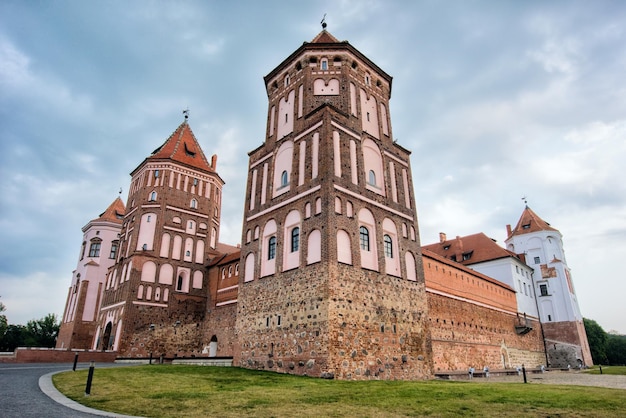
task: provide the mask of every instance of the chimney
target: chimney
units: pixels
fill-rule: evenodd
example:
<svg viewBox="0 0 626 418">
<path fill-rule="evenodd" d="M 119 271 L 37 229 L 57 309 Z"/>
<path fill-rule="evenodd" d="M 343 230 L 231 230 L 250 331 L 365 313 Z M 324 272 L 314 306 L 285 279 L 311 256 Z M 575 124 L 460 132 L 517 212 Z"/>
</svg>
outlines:
<svg viewBox="0 0 626 418">
<path fill-rule="evenodd" d="M 507 237 L 510 237 L 512 233 L 511 226 L 512 225 L 508 224 L 506 226 L 507 233 Z"/>
<path fill-rule="evenodd" d="M 214 170 L 216 170 L 217 159 L 217 155 L 215 154 L 214 154 L 211 159 L 211 168 Z"/>
<path fill-rule="evenodd" d="M 439 234 L 440 243 L 444 243 L 447 239 L 446 234 L 447 233 L 441 232 Z"/>
<path fill-rule="evenodd" d="M 460 262 L 460 264 L 463 260 L 463 244 L 462 240 L 460 236 L 456 236 L 456 240 L 457 244 L 455 250 L 456 248 L 456 256 L 457 262 Z"/>
</svg>

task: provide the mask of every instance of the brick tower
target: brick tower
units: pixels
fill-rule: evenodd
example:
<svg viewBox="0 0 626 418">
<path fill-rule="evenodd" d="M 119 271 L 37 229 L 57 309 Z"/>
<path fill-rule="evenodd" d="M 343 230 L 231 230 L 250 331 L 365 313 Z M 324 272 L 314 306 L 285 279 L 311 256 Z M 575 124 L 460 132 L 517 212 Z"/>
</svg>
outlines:
<svg viewBox="0 0 626 418">
<path fill-rule="evenodd" d="M 234 363 L 243 367 L 268 369 L 280 372 L 344 379 L 421 379 L 431 377 L 432 357 L 427 321 L 427 305 L 409 156 L 410 152 L 393 141 L 389 111 L 392 78 L 346 41 L 340 42 L 324 29 L 310 43 L 306 42 L 264 78 L 269 101 L 266 135 L 262 145 L 249 153 L 249 169 L 243 227 L 236 331 L 239 343 L 235 348 Z"/>
<path fill-rule="evenodd" d="M 208 162 L 186 119 L 171 136 L 132 172 L 126 212 L 121 230 L 120 249 L 116 263 L 109 271 L 99 317 L 99 328 L 93 344 L 93 349 L 114 349 L 123 357 L 144 357 L 150 354 L 171 356 L 196 354 L 209 343 L 203 341 L 201 324 L 206 311 L 208 281 L 205 265 L 217 247 L 220 224 L 221 192 L 224 183 L 216 171 L 216 155 Z"/>
<path fill-rule="evenodd" d="M 72 283 L 69 289 L 56 346 L 60 348 L 87 349 L 91 347 L 97 325 L 97 318 L 108 269 L 115 263 L 119 246 L 119 235 L 125 211 L 124 203 L 118 196 L 99 217 L 90 221 L 82 228 L 83 236 L 77 268 L 73 271 Z"/>
<path fill-rule="evenodd" d="M 551 367 L 588 366 L 593 364 L 581 313 L 578 304 L 571 273 L 566 261 L 561 233 L 526 206 L 515 228 L 507 224 L 507 238 L 505 242 L 509 250 L 519 254 L 524 254 L 528 265 L 534 268 L 533 280 L 535 284 L 534 288 L 540 319 L 542 323 L 548 361 Z"/>
</svg>

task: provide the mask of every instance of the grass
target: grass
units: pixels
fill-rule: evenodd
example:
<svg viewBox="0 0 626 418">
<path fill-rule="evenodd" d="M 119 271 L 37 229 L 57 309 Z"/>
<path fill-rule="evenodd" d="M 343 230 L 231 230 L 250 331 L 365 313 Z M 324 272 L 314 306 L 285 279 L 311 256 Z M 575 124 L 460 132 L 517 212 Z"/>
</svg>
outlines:
<svg viewBox="0 0 626 418">
<path fill-rule="evenodd" d="M 412 382 L 402 381 L 336 381 L 279 374 L 228 367 L 211 367 L 172 365 L 145 366 L 95 369 L 90 397 L 84 396 L 87 371 L 66 372 L 52 376 L 55 386 L 68 397 L 87 406 L 112 412 L 149 417 L 242 417 L 410 417 L 480 416 L 517 417 L 524 416 L 557 417 L 562 416 L 575 417 L 622 416 L 626 413 L 626 396 L 625 390 L 590 387 L 525 384 L 521 383 L 482 383 L 439 381 Z"/>
<path fill-rule="evenodd" d="M 626 375 L 626 366 L 608 366 L 604 365 L 606 366 L 602 366 L 602 374 L 600 371 L 599 366 L 594 366 L 590 369 L 585 372 L 587 373 L 592 374 L 596 374 L 619 375 Z"/>
</svg>

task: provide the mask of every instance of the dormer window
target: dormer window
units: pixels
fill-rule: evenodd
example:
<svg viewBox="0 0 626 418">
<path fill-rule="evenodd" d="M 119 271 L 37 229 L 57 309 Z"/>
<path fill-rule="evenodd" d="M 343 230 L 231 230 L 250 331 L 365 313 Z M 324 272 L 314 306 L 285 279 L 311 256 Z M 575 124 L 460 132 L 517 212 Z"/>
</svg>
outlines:
<svg viewBox="0 0 626 418">
<path fill-rule="evenodd" d="M 530 223 L 522 225 L 522 228 L 525 229 L 529 229 L 530 227 Z"/>
<path fill-rule="evenodd" d="M 464 253 L 462 256 L 463 261 L 466 261 L 470 259 L 472 255 L 472 252 L 468 252 L 470 253 Z"/>
<path fill-rule="evenodd" d="M 447 245 L 443 247 L 444 250 L 448 250 L 450 247 L 450 245 Z"/>
</svg>

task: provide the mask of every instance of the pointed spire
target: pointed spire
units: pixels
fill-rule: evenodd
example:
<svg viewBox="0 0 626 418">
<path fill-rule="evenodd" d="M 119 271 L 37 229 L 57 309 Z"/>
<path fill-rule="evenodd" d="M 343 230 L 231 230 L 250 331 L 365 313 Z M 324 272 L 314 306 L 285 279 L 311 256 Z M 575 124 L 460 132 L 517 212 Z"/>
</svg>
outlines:
<svg viewBox="0 0 626 418">
<path fill-rule="evenodd" d="M 515 235 L 520 235 L 534 232 L 543 231 L 554 231 L 558 232 L 558 230 L 550 226 L 550 224 L 542 219 L 533 211 L 526 205 L 524 210 L 517 224 L 513 230 L 509 234 L 507 239 Z"/>
<path fill-rule="evenodd" d="M 199 169 L 207 171 L 215 171 L 215 167 L 211 166 L 206 158 L 187 121 L 188 114 L 188 110 L 184 111 L 185 119 L 166 141 L 163 145 L 156 149 L 148 159 L 170 159 L 193 167 Z"/>
<path fill-rule="evenodd" d="M 125 213 L 125 206 L 123 202 L 119 196 L 108 206 L 108 207 L 104 212 L 100 214 L 96 220 L 99 220 L 113 222 L 121 224 Z"/>
</svg>

